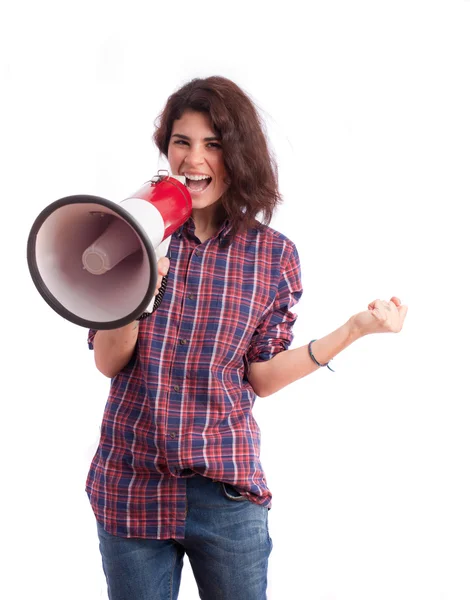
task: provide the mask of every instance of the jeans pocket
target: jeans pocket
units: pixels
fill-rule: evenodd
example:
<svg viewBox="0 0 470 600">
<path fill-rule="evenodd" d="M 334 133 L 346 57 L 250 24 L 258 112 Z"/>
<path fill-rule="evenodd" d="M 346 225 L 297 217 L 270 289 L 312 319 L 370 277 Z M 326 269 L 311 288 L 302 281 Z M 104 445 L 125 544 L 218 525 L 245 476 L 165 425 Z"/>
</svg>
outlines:
<svg viewBox="0 0 470 600">
<path fill-rule="evenodd" d="M 250 501 L 239 492 L 232 485 L 222 482 L 220 483 L 223 493 L 226 498 L 232 501 Z"/>
</svg>

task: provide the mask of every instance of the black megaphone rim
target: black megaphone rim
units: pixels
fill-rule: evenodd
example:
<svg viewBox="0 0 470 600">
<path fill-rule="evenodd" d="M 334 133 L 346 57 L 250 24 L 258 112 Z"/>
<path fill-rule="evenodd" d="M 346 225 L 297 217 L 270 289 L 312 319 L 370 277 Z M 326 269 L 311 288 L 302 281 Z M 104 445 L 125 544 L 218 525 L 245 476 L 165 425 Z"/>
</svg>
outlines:
<svg viewBox="0 0 470 600">
<path fill-rule="evenodd" d="M 155 293 L 158 276 L 156 260 L 149 260 L 150 272 L 150 279 L 148 289 L 141 303 L 128 315 L 112 321 L 94 321 L 82 318 L 70 311 L 61 304 L 49 290 L 38 269 L 36 258 L 36 239 L 40 229 L 48 217 L 59 208 L 73 204 L 97 204 L 110 209 L 121 217 L 134 228 L 140 237 L 149 257 L 155 256 L 155 250 L 149 236 L 137 220 L 130 213 L 117 203 L 97 196 L 89 195 L 72 195 L 57 200 L 46 207 L 35 220 L 29 233 L 27 247 L 27 261 L 31 277 L 37 289 L 43 298 L 52 309 L 66 320 L 83 327 L 96 330 L 107 330 L 120 328 L 137 319 L 146 309 Z"/>
</svg>

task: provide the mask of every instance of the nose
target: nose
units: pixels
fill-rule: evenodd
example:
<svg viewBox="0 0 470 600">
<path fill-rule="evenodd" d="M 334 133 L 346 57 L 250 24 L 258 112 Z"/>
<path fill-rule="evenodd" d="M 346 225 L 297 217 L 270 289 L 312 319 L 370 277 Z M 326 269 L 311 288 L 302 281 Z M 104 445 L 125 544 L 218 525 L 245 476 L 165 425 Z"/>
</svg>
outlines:
<svg viewBox="0 0 470 600">
<path fill-rule="evenodd" d="M 203 149 L 195 145 L 189 148 L 187 153 L 185 162 L 190 166 L 196 166 L 202 164 L 204 161 Z"/>
</svg>

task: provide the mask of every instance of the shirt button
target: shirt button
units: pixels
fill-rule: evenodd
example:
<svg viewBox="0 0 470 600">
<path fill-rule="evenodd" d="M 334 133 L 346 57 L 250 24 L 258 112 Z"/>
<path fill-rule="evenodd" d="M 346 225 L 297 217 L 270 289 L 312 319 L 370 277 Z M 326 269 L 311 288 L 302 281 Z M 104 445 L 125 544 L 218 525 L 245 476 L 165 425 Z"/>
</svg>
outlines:
<svg viewBox="0 0 470 600">
<path fill-rule="evenodd" d="M 180 339 L 179 341 L 180 345 L 184 345 L 187 344 L 187 339 Z"/>
<path fill-rule="evenodd" d="M 170 434 L 170 438 L 175 439 L 177 436 L 178 435 L 174 432 L 171 432 Z"/>
<path fill-rule="evenodd" d="M 196 250 L 195 251 L 194 253 L 196 257 L 199 257 L 200 255 L 200 251 Z"/>
<path fill-rule="evenodd" d="M 179 385 L 175 385 L 173 389 L 174 389 L 174 391 L 178 392 L 180 391 L 180 387 Z"/>
<path fill-rule="evenodd" d="M 193 300 L 195 296 L 194 294 L 190 293 L 188 297 L 189 297 L 190 300 Z"/>
</svg>

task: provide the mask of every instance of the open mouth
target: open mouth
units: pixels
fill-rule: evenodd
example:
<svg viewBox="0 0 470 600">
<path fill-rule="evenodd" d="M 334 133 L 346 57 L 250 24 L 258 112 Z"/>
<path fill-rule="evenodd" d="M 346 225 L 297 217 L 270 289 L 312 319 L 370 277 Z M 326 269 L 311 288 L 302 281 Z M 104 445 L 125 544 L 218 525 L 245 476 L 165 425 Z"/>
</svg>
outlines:
<svg viewBox="0 0 470 600">
<path fill-rule="evenodd" d="M 212 177 L 194 176 L 185 176 L 185 183 L 187 188 L 191 191 L 200 193 L 206 190 L 212 181 Z"/>
</svg>

